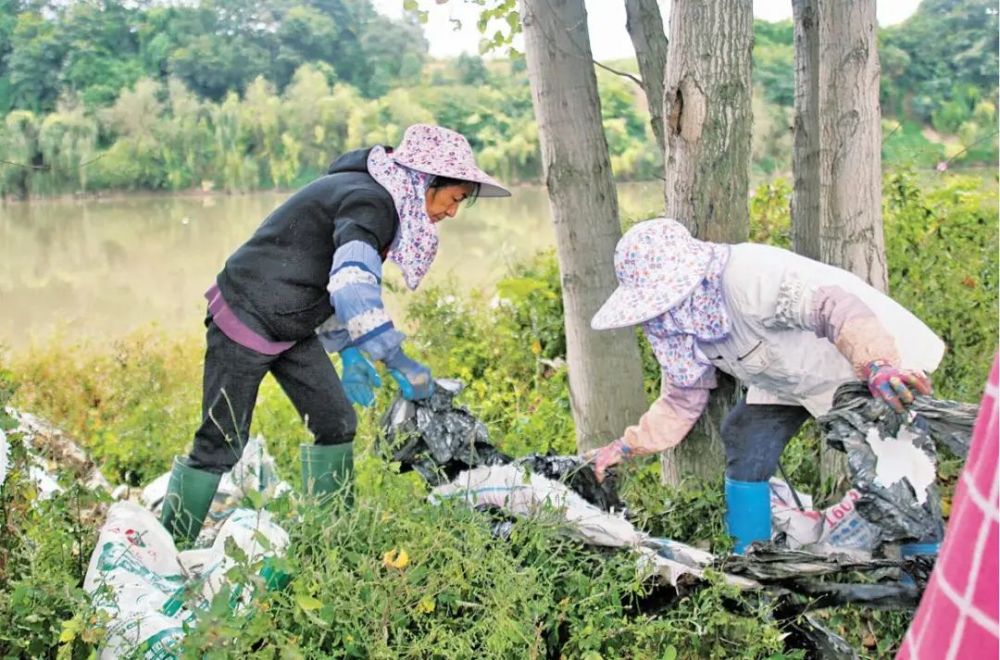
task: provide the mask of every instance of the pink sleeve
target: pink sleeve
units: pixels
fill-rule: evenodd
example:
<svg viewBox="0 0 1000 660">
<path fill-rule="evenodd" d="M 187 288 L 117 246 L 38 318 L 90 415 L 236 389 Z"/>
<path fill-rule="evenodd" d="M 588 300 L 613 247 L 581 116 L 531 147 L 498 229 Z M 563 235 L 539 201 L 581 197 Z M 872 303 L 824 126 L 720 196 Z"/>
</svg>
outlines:
<svg viewBox="0 0 1000 660">
<path fill-rule="evenodd" d="M 859 298 L 838 286 L 818 287 L 813 297 L 809 322 L 810 327 L 818 337 L 828 339 L 851 363 L 858 378 L 865 378 L 867 366 L 874 360 L 884 360 L 894 365 L 899 365 L 899 355 L 894 338 L 882 324 L 871 309 Z"/>
<path fill-rule="evenodd" d="M 637 424 L 629 427 L 624 432 L 622 440 L 630 455 L 646 455 L 660 452 L 673 447 L 680 443 L 691 429 L 707 405 L 710 389 L 716 387 L 714 368 L 700 379 L 692 388 L 681 388 L 673 385 L 665 378 L 661 387 L 661 395 L 641 418 Z"/>
</svg>

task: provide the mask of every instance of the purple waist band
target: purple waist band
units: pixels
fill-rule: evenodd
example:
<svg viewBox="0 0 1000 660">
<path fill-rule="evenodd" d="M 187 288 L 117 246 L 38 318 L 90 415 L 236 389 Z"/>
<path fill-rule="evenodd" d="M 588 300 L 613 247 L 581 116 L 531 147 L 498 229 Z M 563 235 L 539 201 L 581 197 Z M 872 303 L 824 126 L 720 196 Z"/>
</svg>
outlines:
<svg viewBox="0 0 1000 660">
<path fill-rule="evenodd" d="M 235 314 L 226 302 L 221 293 L 217 284 L 213 284 L 204 294 L 209 303 L 208 308 L 213 320 L 222 332 L 231 340 L 253 351 L 266 355 L 277 355 L 291 348 L 297 342 L 291 341 L 279 342 L 271 341 L 263 337 L 245 325 Z"/>
</svg>

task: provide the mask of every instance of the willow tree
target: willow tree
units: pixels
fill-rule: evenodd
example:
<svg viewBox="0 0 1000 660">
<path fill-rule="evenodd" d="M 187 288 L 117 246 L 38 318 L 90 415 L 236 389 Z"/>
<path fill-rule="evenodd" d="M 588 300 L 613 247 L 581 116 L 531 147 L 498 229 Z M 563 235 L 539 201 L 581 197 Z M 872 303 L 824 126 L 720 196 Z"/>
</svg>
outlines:
<svg viewBox="0 0 1000 660">
<path fill-rule="evenodd" d="M 794 187 L 792 205 L 793 248 L 802 255 L 851 271 L 879 290 L 887 291 L 887 274 L 881 206 L 881 144 L 876 12 L 875 3 L 868 0 L 793 0 L 795 63 L 795 107 L 793 159 Z M 846 473 L 843 455 L 825 447 L 821 454 L 821 472 L 826 479 L 838 479 Z"/>
<path fill-rule="evenodd" d="M 570 393 L 579 450 L 594 448 L 620 436 L 626 426 L 636 421 L 646 407 L 640 358 L 633 330 L 595 332 L 590 327 L 590 319 L 617 284 L 613 268 L 613 250 L 621 235 L 617 198 L 611 170 L 607 143 L 602 127 L 600 105 L 583 0 L 520 0 L 526 59 L 539 135 L 543 168 L 555 231 L 563 295 Z"/>
<path fill-rule="evenodd" d="M 685 224 L 695 237 L 706 240 L 733 243 L 745 241 L 749 234 L 748 192 L 751 145 L 751 59 L 753 20 L 751 0 L 674 0 L 669 23 L 669 42 L 664 84 L 665 150 L 665 214 Z M 676 485 L 684 474 L 706 477 L 718 476 L 719 466 L 724 464 L 719 424 L 738 394 L 734 380 L 720 373 L 718 388 L 714 391 L 708 410 L 685 441 L 662 455 L 663 481 Z"/>
</svg>

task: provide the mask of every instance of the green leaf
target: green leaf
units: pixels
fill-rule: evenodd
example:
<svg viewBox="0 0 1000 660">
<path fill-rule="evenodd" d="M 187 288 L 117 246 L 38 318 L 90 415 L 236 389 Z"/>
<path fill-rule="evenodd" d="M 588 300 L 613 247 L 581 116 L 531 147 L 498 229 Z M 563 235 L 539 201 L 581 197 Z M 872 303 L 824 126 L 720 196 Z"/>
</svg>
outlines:
<svg viewBox="0 0 1000 660">
<path fill-rule="evenodd" d="M 506 19 L 508 24 L 513 32 L 517 32 L 520 27 L 520 18 L 519 13 L 515 10 L 507 14 Z"/>
<path fill-rule="evenodd" d="M 409 12 L 418 10 L 418 4 L 416 0 L 403 0 L 403 10 Z"/>
<path fill-rule="evenodd" d="M 661 656 L 662 660 L 676 660 L 678 655 L 678 651 L 676 647 L 672 645 L 668 645 L 662 652 Z"/>
<path fill-rule="evenodd" d="M 237 545 L 234 539 L 231 537 L 226 539 L 224 546 L 226 555 L 230 557 L 239 564 L 244 564 L 248 562 L 248 557 L 245 551 Z"/>
<path fill-rule="evenodd" d="M 312 596 L 305 594 L 296 594 L 294 598 L 297 605 L 305 612 L 310 612 L 321 608 L 323 605 L 322 601 Z"/>
</svg>

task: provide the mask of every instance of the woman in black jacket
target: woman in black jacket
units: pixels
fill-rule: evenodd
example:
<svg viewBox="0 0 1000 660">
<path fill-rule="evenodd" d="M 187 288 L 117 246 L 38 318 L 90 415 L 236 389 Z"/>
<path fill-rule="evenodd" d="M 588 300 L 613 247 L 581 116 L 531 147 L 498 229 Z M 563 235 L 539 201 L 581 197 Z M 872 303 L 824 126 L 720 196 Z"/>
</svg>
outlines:
<svg viewBox="0 0 1000 660">
<path fill-rule="evenodd" d="M 259 384 L 267 372 L 272 373 L 315 437 L 315 444 L 301 446 L 303 488 L 317 497 L 350 486 L 356 417 L 350 402 L 370 406 L 380 381 L 370 359 L 384 362 L 406 399 L 429 397 L 433 387 L 430 369 L 406 356 L 401 345 L 405 336 L 395 328 L 381 301 L 382 263 L 387 259 L 399 265 L 408 288 L 415 289 L 431 265 L 437 250 L 436 222 L 454 216 L 463 200 L 511 195 L 508 191 L 477 167 L 468 141 L 458 133 L 437 126 L 415 125 L 408 128 L 397 150 L 380 146 L 346 153 L 332 164 L 327 174 L 299 190 L 268 216 L 251 238 L 231 255 L 207 294 L 208 309 L 202 421 L 187 458 L 175 458 L 161 520 L 175 538 L 196 538 L 223 474 L 237 462 L 247 439 Z M 340 380 L 326 352 L 340 351 L 344 367 Z"/>
</svg>

